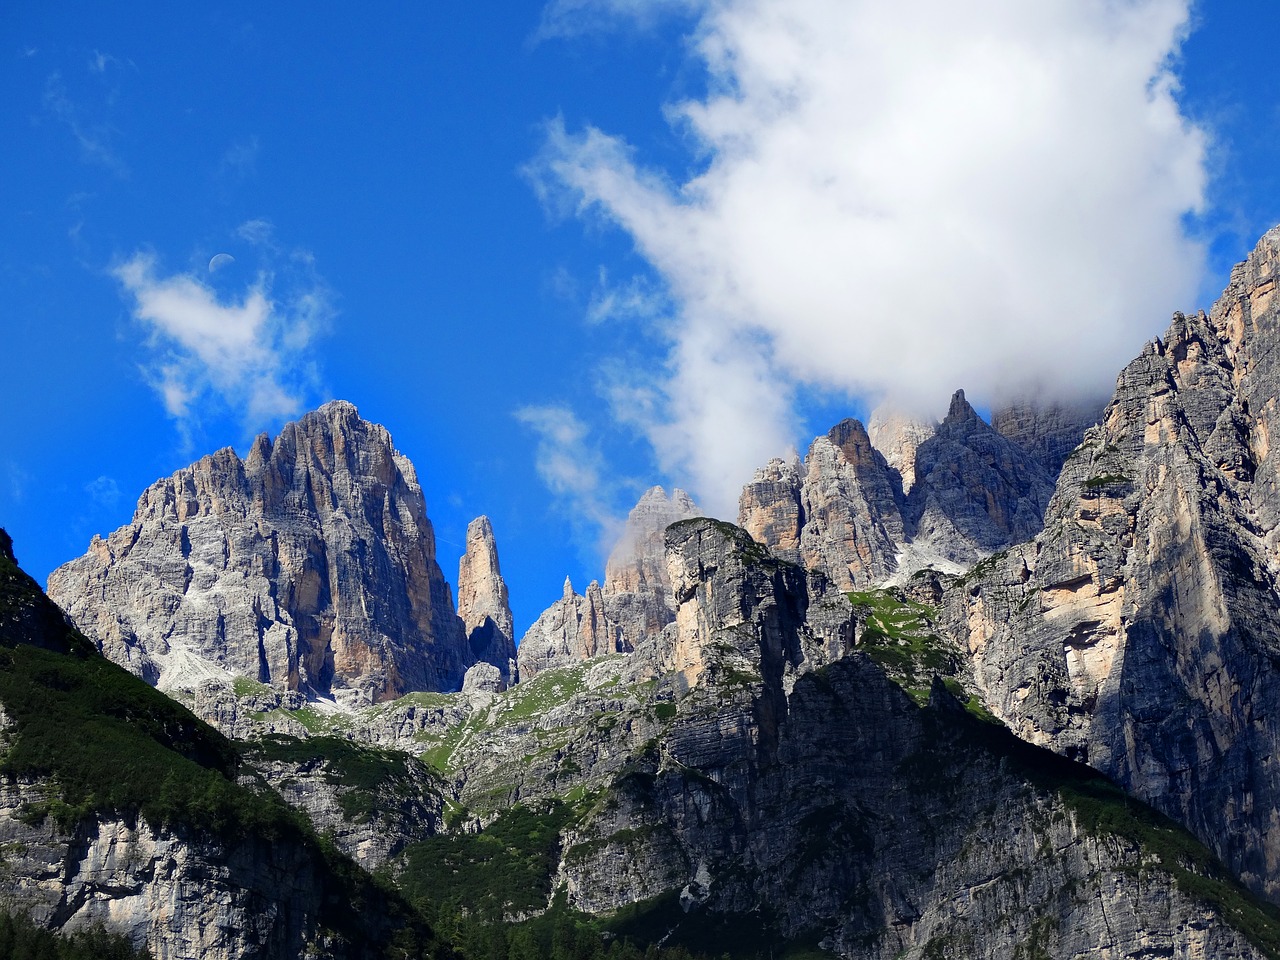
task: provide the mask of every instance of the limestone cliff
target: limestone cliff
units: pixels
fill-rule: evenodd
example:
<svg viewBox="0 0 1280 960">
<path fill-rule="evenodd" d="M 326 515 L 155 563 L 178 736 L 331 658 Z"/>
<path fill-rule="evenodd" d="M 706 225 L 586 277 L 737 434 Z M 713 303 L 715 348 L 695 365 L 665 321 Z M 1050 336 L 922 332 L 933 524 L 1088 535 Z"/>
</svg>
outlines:
<svg viewBox="0 0 1280 960">
<path fill-rule="evenodd" d="M 646 637 L 659 633 L 674 617 L 675 606 L 666 564 L 664 533 L 669 524 L 699 515 L 698 508 L 685 491 L 675 487 L 669 498 L 662 487 L 656 485 L 645 492 L 630 512 L 625 526 L 606 563 L 604 583 L 601 588 L 608 617 L 622 635 L 618 649 L 632 649 Z"/>
<path fill-rule="evenodd" d="M 104 927 L 157 957 L 183 960 L 293 960 L 304 955 L 369 960 L 386 955 L 392 941 L 412 955 L 444 954 L 422 919 L 401 899 L 325 844 L 243 762 L 237 748 L 174 702 L 102 657 L 16 565 L 6 537 L 0 532 L 0 813 L 0 904 L 57 933 Z"/>
<path fill-rule="evenodd" d="M 782 559 L 825 572 L 839 587 L 851 591 L 885 579 L 896 569 L 896 557 L 904 538 L 900 477 L 873 446 L 860 422 L 849 418 L 813 441 L 803 464 L 776 460 L 761 469 L 744 489 L 739 504 L 739 524 Z"/>
<path fill-rule="evenodd" d="M 395 450 L 386 429 L 362 420 L 353 405 L 335 400 L 285 427 L 274 443 L 259 435 L 244 459 L 226 448 L 152 485 L 139 500 L 132 523 L 91 544 L 88 554 L 54 571 L 49 580 L 50 595 L 107 656 L 164 689 L 193 684 L 209 676 L 246 677 L 279 687 L 367 702 L 391 698 L 411 690 L 456 689 L 471 658 L 446 583 L 436 561 L 434 536 L 412 465 Z"/>
<path fill-rule="evenodd" d="M 935 433 L 936 424 L 905 413 L 883 403 L 875 409 L 870 416 L 867 425 L 868 436 L 874 447 L 879 450 L 893 469 L 897 470 L 902 479 L 903 492 L 908 494 L 915 481 L 915 462 L 916 452 L 921 444 Z"/>
<path fill-rule="evenodd" d="M 698 515 L 698 509 L 686 492 L 676 487 L 669 497 L 661 486 L 648 489 L 630 512 L 623 531 L 607 559 L 604 586 L 593 580 L 584 595 L 578 595 L 567 577 L 562 597 L 544 612 L 519 642 L 518 662 L 520 679 L 529 679 L 545 669 L 572 665 L 603 654 L 630 651 L 647 638 L 659 635 L 675 617 L 675 603 L 667 570 L 663 534 L 671 523 Z"/>
<path fill-rule="evenodd" d="M 878 435 L 910 475 L 911 483 L 885 457 L 859 422 L 848 418 L 812 444 L 803 463 L 775 460 L 758 472 L 744 490 L 739 505 L 739 524 L 780 557 L 826 573 L 841 589 L 858 591 L 931 565 L 957 570 L 996 550 L 1038 533 L 1053 481 L 1034 457 L 984 423 L 958 390 L 944 422 L 929 428 L 883 410 L 877 411 Z"/>
<path fill-rule="evenodd" d="M 465 551 L 459 562 L 458 589 L 458 616 L 462 621 L 473 661 L 489 663 L 497 667 L 506 682 L 512 682 L 516 655 L 514 623 L 509 603 L 508 589 L 501 572 L 492 526 L 488 518 L 483 516 L 472 521 L 468 526 Z"/>
<path fill-rule="evenodd" d="M 918 446 L 915 461 L 916 482 L 907 498 L 905 510 L 912 540 L 926 542 L 934 552 L 957 563 L 969 564 L 999 548 L 1028 539 L 1040 531 L 1045 508 L 1053 489 L 1053 480 L 1042 467 L 1016 444 L 1003 437 L 979 417 L 960 390 L 954 394 L 947 415 L 932 436 Z"/>
<path fill-rule="evenodd" d="M 1034 458 L 1049 476 L 1056 479 L 1066 459 L 1082 440 L 1087 429 L 1100 421 L 1107 398 L 1069 401 L 1044 401 L 1034 398 L 1023 398 L 992 410 L 991 425 L 995 431 L 1015 443 Z"/>
<path fill-rule="evenodd" d="M 1280 765 L 1274 746 L 1280 739 L 1280 489 L 1280 452 L 1272 448 L 1280 386 L 1280 231 L 1272 231 L 1232 274 L 1230 284 L 1209 315 L 1175 316 L 1164 339 L 1152 342 L 1123 372 L 1101 423 L 1065 461 L 1041 536 L 981 565 L 952 587 L 945 598 L 950 628 L 973 659 L 975 679 L 990 707 L 1023 737 L 1089 763 L 1194 831 L 1247 883 L 1273 900 L 1280 900 Z"/>
<path fill-rule="evenodd" d="M 543 670 L 569 665 L 603 654 L 627 650 L 621 631 L 607 616 L 604 598 L 598 582 L 592 580 L 583 596 L 574 590 L 570 579 L 566 577 L 562 597 L 546 610 L 524 635 L 518 647 L 518 674 L 522 681 L 530 680 Z"/>
<path fill-rule="evenodd" d="M 1116 956 L 1262 958 L 1277 928 L 1196 842 L 1084 767 L 1025 744 L 964 708 L 939 681 L 919 706 L 854 644 L 850 603 L 821 578 L 776 558 L 743 531 L 718 521 L 699 519 L 674 524 L 667 532 L 668 564 L 678 606 L 676 622 L 635 653 L 542 672 L 475 710 L 456 734 L 440 733 L 432 754 L 459 782 L 459 798 L 492 822 L 514 803 L 558 833 L 541 903 L 562 895 L 577 909 L 608 916 L 623 905 L 640 914 L 655 940 L 747 953 L 804 939 L 855 960 Z"/>
</svg>

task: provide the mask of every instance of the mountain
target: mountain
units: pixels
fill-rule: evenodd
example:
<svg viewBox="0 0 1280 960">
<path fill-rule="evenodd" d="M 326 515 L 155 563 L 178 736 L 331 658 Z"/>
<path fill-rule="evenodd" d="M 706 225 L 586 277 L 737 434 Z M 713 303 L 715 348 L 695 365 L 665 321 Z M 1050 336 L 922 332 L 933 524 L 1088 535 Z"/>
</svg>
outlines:
<svg viewBox="0 0 1280 960">
<path fill-rule="evenodd" d="M 386 430 L 361 419 L 353 405 L 336 400 L 286 426 L 274 443 L 259 435 L 243 460 L 226 448 L 152 485 L 139 499 L 132 523 L 91 544 L 86 555 L 52 572 L 48 585 L 50 595 L 110 658 L 165 690 L 191 686 L 206 678 L 245 678 L 285 689 L 361 702 L 385 701 L 413 690 L 457 689 L 473 657 L 454 609 L 450 589 L 436 561 L 434 536 L 412 465 L 396 451 Z"/>
<path fill-rule="evenodd" d="M 67 934 L 107 929 L 154 956 L 186 960 L 270 960 L 307 956 L 379 958 L 394 944 L 412 956 L 452 956 L 419 915 L 390 887 L 378 883 L 326 843 L 257 776 L 235 745 L 162 694 L 102 657 L 17 566 L 8 536 L 0 531 L 0 733 L 4 746 L 0 784 L 0 906 L 41 926 Z"/>
<path fill-rule="evenodd" d="M 958 390 L 942 423 L 928 426 L 881 408 L 873 420 L 883 453 L 860 422 L 848 418 L 812 442 L 804 462 L 773 460 L 743 489 L 737 522 L 780 557 L 823 572 L 845 590 L 859 590 L 933 566 L 955 572 L 997 550 L 1038 533 L 1054 482 L 1034 454 L 987 425 Z"/>
<path fill-rule="evenodd" d="M 511 651 L 511 615 L 492 528 L 482 517 L 470 527 L 454 612 L 410 465 L 348 404 L 329 404 L 239 458 L 225 450 L 150 488 L 129 525 L 51 577 L 51 589 L 92 644 L 25 585 L 0 619 L 0 701 L 5 709 L 7 821 L 18 854 L 0 872 L 14 899 L 38 889 L 36 923 L 67 930 L 62 890 L 138 944 L 175 941 L 131 897 L 165 878 L 154 844 L 186 844 L 183 893 L 194 921 L 203 903 L 264 905 L 252 946 L 263 955 L 298 956 L 356 942 L 315 911 L 315 888 L 368 901 L 367 877 L 337 850 L 394 881 L 385 910 L 362 911 L 373 942 L 441 952 L 437 928 L 469 959 L 639 960 L 644 954 L 888 958 L 1280 958 L 1279 781 L 1280 455 L 1270 449 L 1280 383 L 1280 228 L 1264 237 L 1209 314 L 1181 315 L 1122 372 L 1106 409 L 1014 403 L 984 421 L 958 390 L 940 424 L 877 411 L 870 430 L 844 419 L 799 457 L 767 463 L 744 489 L 737 525 L 702 516 L 685 493 L 652 488 L 638 502 L 599 582 L 565 590 Z M 93 644 L 214 720 L 224 737 L 97 655 Z M 123 861 L 111 857 L 135 822 L 151 844 Z M 65 835 L 94 836 L 109 825 L 86 862 Z M 53 884 L 41 863 L 88 862 Z M 330 839 L 323 867 L 305 858 L 317 833 Z M 260 847 L 262 830 L 291 844 L 283 853 Z M 111 875 L 85 895 L 77 884 L 101 868 Z M 90 664 L 95 680 L 77 680 L 66 664 Z M 142 763 L 109 775 L 131 749 Z"/>
<path fill-rule="evenodd" d="M 1280 265 L 1280 231 L 1271 231 L 1232 276 L 1227 289 L 1210 314 L 1176 315 L 1163 339 L 1152 341 L 1122 374 L 1100 425 L 1092 429 L 1065 464 L 1041 535 L 973 569 L 946 594 L 947 628 L 972 656 L 975 684 L 990 708 L 1024 738 L 1088 763 L 1196 833 L 1252 888 L 1273 900 L 1280 898 L 1280 776 L 1274 746 L 1280 736 L 1280 499 L 1276 499 L 1280 452 L 1271 450 L 1280 377 L 1280 302 L 1273 297 Z"/>
</svg>

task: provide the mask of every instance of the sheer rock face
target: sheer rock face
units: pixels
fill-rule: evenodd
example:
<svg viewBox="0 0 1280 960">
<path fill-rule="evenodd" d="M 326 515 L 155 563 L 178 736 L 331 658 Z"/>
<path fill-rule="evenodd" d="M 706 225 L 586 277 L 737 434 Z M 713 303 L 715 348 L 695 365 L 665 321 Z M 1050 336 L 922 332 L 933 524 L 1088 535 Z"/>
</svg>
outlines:
<svg viewBox="0 0 1280 960">
<path fill-rule="evenodd" d="M 675 606 L 667 570 L 663 533 L 670 524 L 699 515 L 698 509 L 686 492 L 676 487 L 669 498 L 661 486 L 656 486 L 647 490 L 629 514 L 623 533 L 608 558 L 602 590 L 607 616 L 621 634 L 619 649 L 632 649 L 646 637 L 660 632 L 674 617 Z"/>
<path fill-rule="evenodd" d="M 309 852 L 286 842 L 271 843 L 252 836 L 219 845 L 186 836 L 183 830 L 151 828 L 147 823 L 106 816 L 88 821 L 73 835 L 63 834 L 49 821 L 36 827 L 24 821 L 23 810 L 40 797 L 39 785 L 9 783 L 0 787 L 0 840 L 9 852 L 0 879 L 0 893 L 8 911 L 27 914 L 37 925 L 69 933 L 101 928 L 126 936 L 136 948 L 147 947 L 153 956 L 185 960 L 212 958 L 301 956 L 323 942 L 316 919 L 327 908 L 316 862 Z"/>
<path fill-rule="evenodd" d="M 873 446 L 882 453 L 889 465 L 898 472 L 902 479 L 903 492 L 908 494 L 915 481 L 915 458 L 918 447 L 936 432 L 936 424 L 915 418 L 882 404 L 872 412 L 867 425 L 867 432 Z"/>
<path fill-rule="evenodd" d="M 847 418 L 811 445 L 806 462 L 807 472 L 799 494 L 805 522 L 800 535 L 801 561 L 806 568 L 824 570 L 842 590 L 855 590 L 885 579 L 896 569 L 896 555 L 905 538 L 901 504 L 901 480 L 871 443 L 860 421 Z"/>
<path fill-rule="evenodd" d="M 908 494 L 901 474 L 872 443 L 870 436 L 857 420 L 846 420 L 812 443 L 804 463 L 773 460 L 744 489 L 739 508 L 739 524 L 780 558 L 822 571 L 842 590 L 860 590 L 927 565 L 957 568 L 1038 532 L 1053 482 L 1031 456 L 982 421 L 960 392 L 955 395 L 947 419 L 935 427 L 913 432 L 915 446 L 899 458 L 915 477 Z M 881 425 L 891 422 L 890 415 L 881 411 Z"/>
<path fill-rule="evenodd" d="M 678 604 L 677 621 L 628 657 L 602 661 L 579 675 L 566 699 L 502 734 L 466 738 L 454 762 L 462 801 L 479 805 L 495 795 L 530 799 L 598 789 L 604 797 L 563 833 L 550 896 L 564 895 L 572 907 L 599 915 L 651 897 L 678 895 L 689 917 L 706 908 L 743 924 L 765 912 L 784 936 L 824 938 L 838 955 L 861 960 L 941 956 L 1009 959 L 1027 955 L 1064 958 L 1094 955 L 1102 943 L 1114 956 L 1261 957 L 1215 908 L 1184 894 L 1151 854 L 1129 838 L 1089 825 L 1051 784 L 1087 784 L 1088 771 L 1019 743 L 1008 733 L 977 721 L 936 681 L 927 706 L 918 706 L 851 643 L 851 604 L 821 576 L 777 559 L 740 529 L 716 520 L 695 519 L 674 524 L 666 532 L 669 574 Z"/>
<path fill-rule="evenodd" d="M 592 580 L 583 596 L 575 591 L 570 580 L 565 578 L 563 597 L 546 610 L 524 635 L 518 647 L 518 672 L 521 682 L 528 681 L 544 670 L 571 665 L 600 655 L 628 651 L 620 630 L 607 616 L 605 600 L 598 582 Z"/>
<path fill-rule="evenodd" d="M 776 559 L 744 530 L 721 521 L 699 518 L 672 525 L 665 534 L 668 568 L 677 607 L 673 629 L 663 638 L 661 673 L 679 673 L 688 687 L 698 686 L 712 663 L 724 668 L 726 655 L 750 672 L 776 684 L 800 671 L 822 666 L 844 655 L 852 647 L 851 608 L 843 592 L 818 572 L 808 573 L 797 565 Z"/>
<path fill-rule="evenodd" d="M 973 658 L 975 677 L 990 707 L 1022 737 L 1087 762 L 1188 827 L 1214 849 L 1238 876 L 1274 901 L 1280 899 L 1280 753 L 1280 620 L 1274 614 L 1280 604 L 1280 450 L 1270 446 L 1280 424 L 1276 398 L 1280 390 L 1280 231 L 1271 231 L 1233 277 L 1209 316 L 1176 315 L 1163 342 L 1155 341 L 1123 372 L 1103 419 L 1064 465 L 1042 534 L 954 584 L 944 600 L 951 629 Z"/>
<path fill-rule="evenodd" d="M 49 581 L 50 595 L 109 658 L 165 689 L 188 687 L 211 676 L 247 676 L 276 686 L 368 702 L 396 697 L 408 691 L 457 689 L 470 658 L 448 587 L 436 561 L 434 536 L 412 465 L 395 450 L 386 429 L 362 420 L 353 405 L 336 400 L 286 426 L 274 443 L 259 435 L 244 460 L 226 448 L 152 485 L 139 500 L 132 523 L 91 544 L 88 554 L 54 571 Z"/>
<path fill-rule="evenodd" d="M 904 538 L 900 478 L 873 446 L 860 422 L 847 418 L 825 435 L 814 440 L 802 465 L 798 460 L 773 460 L 745 487 L 739 502 L 739 524 L 780 559 L 823 571 L 843 590 L 859 589 L 888 577 L 896 567 L 896 554 Z"/>
<path fill-rule="evenodd" d="M 926 542 L 936 554 L 964 565 L 1003 547 L 1031 538 L 1041 529 L 1044 512 L 1053 491 L 1053 481 L 1040 464 L 1013 442 L 1001 436 L 978 416 L 960 391 L 955 392 L 946 418 L 915 453 L 915 481 L 904 507 L 911 540 Z"/>
<path fill-rule="evenodd" d="M 991 425 L 995 431 L 1015 443 L 1034 458 L 1049 476 L 1056 479 L 1066 459 L 1082 440 L 1087 429 L 1100 421 L 1106 400 L 1044 403 L 1033 399 L 1022 399 L 993 411 Z"/>
<path fill-rule="evenodd" d="M 516 655 L 513 620 L 510 608 L 508 590 L 501 573 L 491 522 L 484 515 L 472 521 L 467 530 L 466 549 L 459 563 L 457 612 L 466 633 L 472 661 L 490 663 L 498 668 L 506 682 L 510 682 Z"/>
<path fill-rule="evenodd" d="M 526 680 L 546 669 L 571 665 L 605 653 L 629 652 L 649 637 L 659 635 L 675 617 L 675 604 L 667 571 L 663 534 L 671 523 L 698 515 L 698 509 L 685 491 L 675 488 L 669 498 L 661 486 L 648 489 L 631 511 L 623 533 L 607 560 L 604 587 L 593 580 L 584 596 L 578 595 L 567 578 L 563 597 L 546 610 L 520 641 L 518 656 L 520 680 Z"/>
</svg>

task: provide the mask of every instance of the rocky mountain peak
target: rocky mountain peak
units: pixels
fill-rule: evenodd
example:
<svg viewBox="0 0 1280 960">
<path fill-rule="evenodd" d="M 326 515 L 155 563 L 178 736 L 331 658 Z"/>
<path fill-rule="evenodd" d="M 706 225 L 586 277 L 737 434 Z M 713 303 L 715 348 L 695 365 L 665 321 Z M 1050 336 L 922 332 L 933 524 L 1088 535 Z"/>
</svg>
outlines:
<svg viewBox="0 0 1280 960">
<path fill-rule="evenodd" d="M 668 592 L 669 588 L 665 565 L 663 533 L 671 523 L 698 515 L 697 507 L 685 491 L 675 487 L 669 497 L 662 486 L 653 486 L 644 493 L 629 513 L 623 532 L 614 546 L 606 563 L 604 588 L 605 593 Z"/>
<path fill-rule="evenodd" d="M 901 475 L 904 494 L 909 492 L 915 481 L 915 456 L 919 445 L 933 435 L 937 424 L 910 415 L 885 404 L 880 404 L 871 414 L 867 427 L 867 432 L 872 444 L 885 458 L 887 463 Z"/>
<path fill-rule="evenodd" d="M 1051 477 L 1057 477 L 1066 459 L 1082 440 L 1087 429 L 1100 421 L 1106 402 L 1105 398 L 1045 402 L 1037 398 L 1020 398 L 992 411 L 991 425 L 998 433 L 1015 443 L 1035 459 Z"/>
<path fill-rule="evenodd" d="M 494 665 L 501 672 L 504 680 L 510 682 L 516 653 L 513 620 L 510 607 L 508 589 L 501 572 L 496 544 L 491 523 L 486 515 L 472 520 L 467 530 L 465 551 L 459 562 L 458 591 L 458 615 L 463 624 L 473 660 Z"/>
<path fill-rule="evenodd" d="M 387 699 L 411 690 L 457 689 L 470 657 L 449 589 L 436 561 L 434 534 L 412 465 L 395 448 L 385 428 L 362 420 L 352 404 L 335 400 L 285 426 L 274 442 L 256 438 L 245 461 L 227 447 L 153 484 L 140 498 L 131 524 L 92 544 L 89 553 L 50 575 L 49 594 L 110 658 L 166 689 L 210 679 L 244 676 L 285 689 L 365 700 Z"/>
<path fill-rule="evenodd" d="M 967 400 L 963 389 L 957 389 L 952 396 L 944 423 L 951 423 L 971 421 L 977 421 L 981 419 Z"/>
</svg>

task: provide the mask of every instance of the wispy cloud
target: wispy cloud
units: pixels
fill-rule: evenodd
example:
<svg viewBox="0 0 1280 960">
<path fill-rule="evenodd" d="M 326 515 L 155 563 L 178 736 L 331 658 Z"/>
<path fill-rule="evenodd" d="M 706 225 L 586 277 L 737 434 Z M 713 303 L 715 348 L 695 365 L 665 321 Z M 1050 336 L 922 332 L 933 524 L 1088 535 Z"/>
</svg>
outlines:
<svg viewBox="0 0 1280 960">
<path fill-rule="evenodd" d="M 282 269 L 264 269 L 229 292 L 221 292 L 238 279 L 218 269 L 219 289 L 214 288 L 212 270 L 162 274 L 154 254 L 140 253 L 115 267 L 113 273 L 132 300 L 132 315 L 148 332 L 142 369 L 169 413 L 185 432 L 198 419 L 203 402 L 218 401 L 239 414 L 249 431 L 299 412 L 313 386 L 314 367 L 308 349 L 334 315 L 330 295 L 315 273 L 307 255 L 296 251 Z M 261 222 L 249 232 L 261 232 Z"/>
<path fill-rule="evenodd" d="M 586 318 L 593 323 L 622 320 L 656 321 L 666 316 L 670 309 L 670 302 L 665 290 L 658 284 L 643 276 L 633 276 L 621 283 L 613 282 L 606 268 L 599 269 L 597 281 L 586 310 Z"/>
<path fill-rule="evenodd" d="M 256 172 L 256 165 L 259 152 L 259 141 L 256 135 L 234 141 L 224 152 L 219 164 L 218 174 L 236 179 L 245 179 L 253 176 Z"/>
<path fill-rule="evenodd" d="M 85 485 L 84 489 L 94 503 L 105 509 L 114 509 L 120 502 L 122 495 L 116 480 L 111 477 L 103 475 Z"/>
<path fill-rule="evenodd" d="M 524 406 L 515 412 L 515 418 L 537 437 L 535 463 L 540 479 L 559 500 L 580 534 L 592 539 L 591 547 L 602 557 L 621 530 L 621 520 L 610 507 L 617 487 L 606 470 L 602 454 L 590 443 L 588 428 L 569 408 L 556 405 Z"/>
<path fill-rule="evenodd" d="M 536 39 L 569 38 L 616 26 L 621 21 L 632 27 L 649 28 L 671 13 L 696 10 L 701 4 L 696 0 L 553 0 L 544 10 Z"/>
<path fill-rule="evenodd" d="M 700 158 L 699 174 L 682 182 L 644 164 L 622 137 L 552 121 L 534 175 L 544 199 L 621 226 L 665 282 L 676 305 L 665 369 L 649 388 L 657 403 L 646 428 L 662 460 L 712 511 L 728 511 L 750 469 L 789 446 L 796 421 L 793 398 L 801 387 L 874 399 L 897 392 L 936 407 L 959 385 L 989 403 L 1005 390 L 1092 391 L 1102 389 L 1175 308 L 1193 307 L 1205 251 L 1185 231 L 1186 218 L 1204 205 L 1206 134 L 1180 114 L 1173 63 L 1187 26 L 1188 0 L 981 0 L 976 4 L 915 0 L 889 5 L 871 0 L 694 0 L 656 4 L 610 0 L 561 0 L 548 8 L 544 31 L 570 34 L 595 22 L 630 23 L 663 9 L 695 12 L 689 48 L 708 76 L 706 96 L 667 107 Z"/>
<path fill-rule="evenodd" d="M 102 166 L 121 177 L 127 177 L 129 172 L 127 165 L 118 154 L 114 143 L 119 133 L 108 120 L 105 107 L 88 107 L 72 99 L 61 74 L 54 72 L 46 82 L 43 100 L 44 107 L 69 130 L 76 141 L 85 160 Z"/>
</svg>

